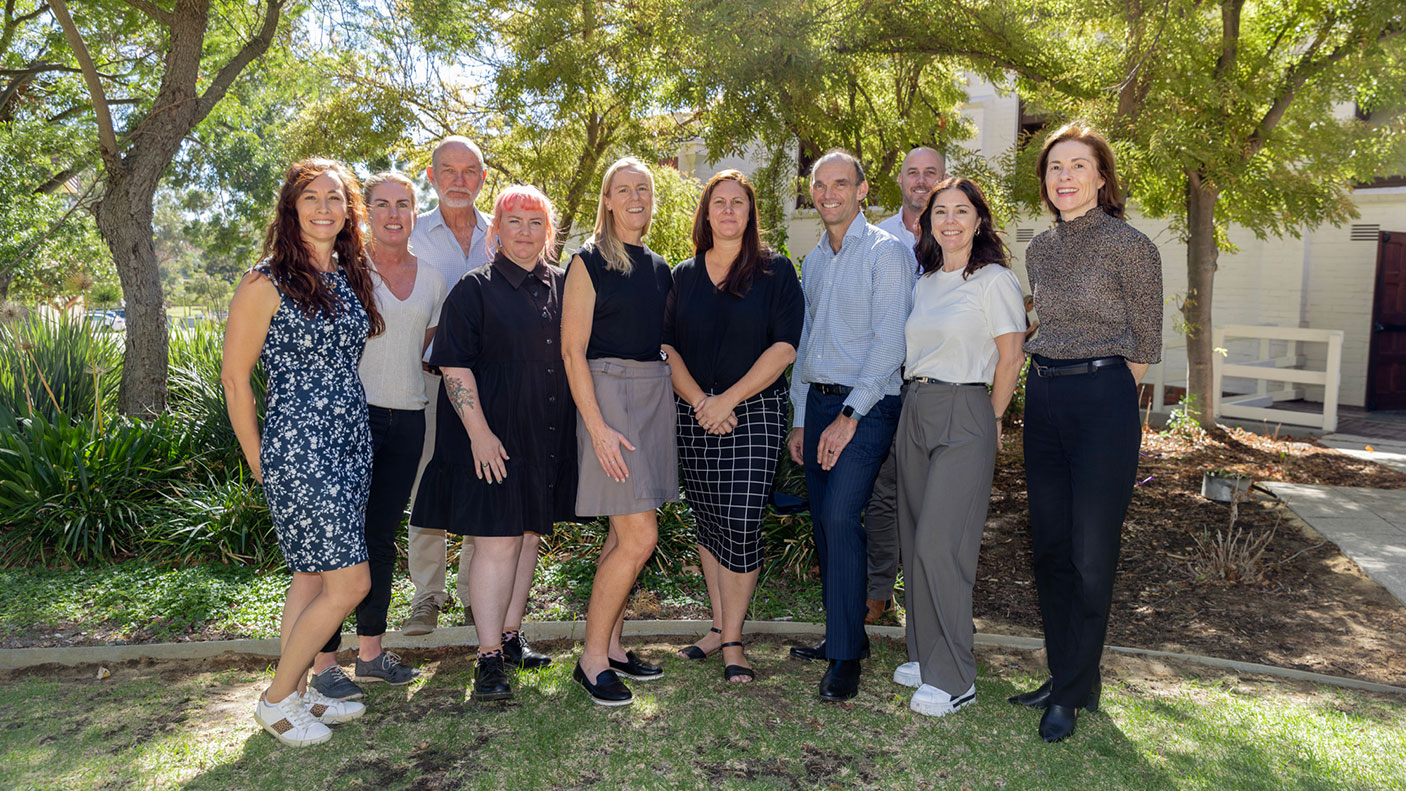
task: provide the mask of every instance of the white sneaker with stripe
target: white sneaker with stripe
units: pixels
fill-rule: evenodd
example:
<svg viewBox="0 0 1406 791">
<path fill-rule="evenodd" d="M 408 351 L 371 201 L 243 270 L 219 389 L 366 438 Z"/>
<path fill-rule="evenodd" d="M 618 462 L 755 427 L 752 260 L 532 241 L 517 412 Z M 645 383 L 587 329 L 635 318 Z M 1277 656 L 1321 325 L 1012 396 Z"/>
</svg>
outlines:
<svg viewBox="0 0 1406 791">
<path fill-rule="evenodd" d="M 262 694 L 256 706 L 255 719 L 258 724 L 285 745 L 296 747 L 308 746 L 325 742 L 331 738 L 331 730 L 324 724 L 316 720 L 308 711 L 301 696 L 296 691 L 277 703 L 269 703 Z"/>
</svg>

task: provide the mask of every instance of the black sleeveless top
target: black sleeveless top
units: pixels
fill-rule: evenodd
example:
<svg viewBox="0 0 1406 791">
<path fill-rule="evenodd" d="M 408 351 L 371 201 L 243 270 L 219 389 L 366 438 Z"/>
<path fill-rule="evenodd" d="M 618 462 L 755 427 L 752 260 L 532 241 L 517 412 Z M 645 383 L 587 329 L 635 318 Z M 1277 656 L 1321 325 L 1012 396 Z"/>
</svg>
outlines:
<svg viewBox="0 0 1406 791">
<path fill-rule="evenodd" d="M 660 361 L 665 308 L 672 281 L 670 270 L 662 257 L 642 245 L 624 245 L 633 264 L 629 274 L 606 268 L 606 262 L 594 245 L 589 242 L 572 255 L 580 258 L 592 280 L 595 296 L 592 329 L 586 352 L 587 359 L 614 358 L 641 361 Z"/>
</svg>

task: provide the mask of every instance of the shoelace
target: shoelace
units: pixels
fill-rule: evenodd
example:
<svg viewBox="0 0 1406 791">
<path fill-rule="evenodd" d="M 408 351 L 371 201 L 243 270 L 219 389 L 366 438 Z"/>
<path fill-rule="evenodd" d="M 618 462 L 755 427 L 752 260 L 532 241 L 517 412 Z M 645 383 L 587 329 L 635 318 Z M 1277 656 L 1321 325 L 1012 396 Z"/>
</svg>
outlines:
<svg viewBox="0 0 1406 791">
<path fill-rule="evenodd" d="M 383 667 L 390 668 L 396 666 L 403 665 L 401 658 L 395 653 L 388 651 L 383 651 L 382 654 L 383 658 L 382 663 Z"/>
<path fill-rule="evenodd" d="M 419 617 L 423 615 L 433 615 L 437 609 L 432 602 L 427 601 L 419 604 L 412 609 L 411 617 Z"/>
<path fill-rule="evenodd" d="M 305 728 L 315 723 L 316 720 L 307 709 L 308 700 L 294 693 L 278 703 L 269 704 L 279 711 L 294 727 Z M 315 690 L 309 689 L 310 695 L 316 694 Z"/>
</svg>

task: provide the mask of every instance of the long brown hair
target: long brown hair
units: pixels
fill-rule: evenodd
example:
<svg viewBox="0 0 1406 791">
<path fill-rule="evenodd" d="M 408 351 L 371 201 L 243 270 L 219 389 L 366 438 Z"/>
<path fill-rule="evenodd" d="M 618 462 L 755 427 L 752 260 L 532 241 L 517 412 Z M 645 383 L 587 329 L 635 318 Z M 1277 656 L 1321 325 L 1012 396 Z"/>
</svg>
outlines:
<svg viewBox="0 0 1406 791">
<path fill-rule="evenodd" d="M 384 331 L 384 321 L 375 304 L 373 283 L 366 260 L 366 253 L 361 227 L 366 217 L 361 188 L 354 174 L 343 164 L 326 158 L 308 158 L 295 163 L 288 169 L 279 193 L 273 217 L 266 232 L 263 253 L 273 279 L 306 316 L 311 317 L 319 313 L 334 315 L 338 312 L 338 301 L 312 262 L 310 253 L 303 241 L 297 210 L 297 201 L 309 183 L 324 173 L 333 172 L 341 180 L 347 213 L 346 220 L 333 243 L 338 263 L 370 321 L 370 336 L 378 335 Z"/>
<path fill-rule="evenodd" d="M 1092 149 L 1096 159 L 1099 175 L 1105 182 L 1097 194 L 1098 206 L 1114 218 L 1123 219 L 1125 212 L 1125 200 L 1119 185 L 1114 152 L 1106 138 L 1092 126 L 1082 121 L 1073 121 L 1055 131 L 1045 141 L 1037 159 L 1037 175 L 1042 203 L 1058 217 L 1060 213 L 1048 195 L 1045 174 L 1051 150 L 1057 144 L 1071 140 L 1084 143 Z"/>
<path fill-rule="evenodd" d="M 721 183 L 730 181 L 739 184 L 749 199 L 749 216 L 742 236 L 740 252 L 718 289 L 734 296 L 742 297 L 749 289 L 755 277 L 762 269 L 771 252 L 760 240 L 759 219 L 755 189 L 742 172 L 735 169 L 727 169 L 715 174 L 706 184 L 694 215 L 692 234 L 695 261 L 696 265 L 705 265 L 704 254 L 714 246 L 713 233 L 708 218 L 709 206 L 713 192 Z"/>
<path fill-rule="evenodd" d="M 940 270 L 943 266 L 943 250 L 932 234 L 932 219 L 931 214 L 934 201 L 942 192 L 953 189 L 962 191 L 976 210 L 978 222 L 968 262 L 963 271 L 963 280 L 986 265 L 995 264 L 1009 268 L 1007 247 L 994 228 L 993 218 L 989 203 L 979 185 L 970 179 L 963 177 L 948 177 L 936 185 L 931 191 L 924 210 L 919 219 L 919 238 L 915 248 L 915 256 L 924 275 Z"/>
</svg>

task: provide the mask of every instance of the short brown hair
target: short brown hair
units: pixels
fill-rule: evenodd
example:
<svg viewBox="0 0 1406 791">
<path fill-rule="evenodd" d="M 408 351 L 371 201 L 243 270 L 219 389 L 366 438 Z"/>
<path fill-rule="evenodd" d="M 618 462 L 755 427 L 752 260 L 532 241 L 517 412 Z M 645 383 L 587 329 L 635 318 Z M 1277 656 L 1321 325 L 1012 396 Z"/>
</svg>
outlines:
<svg viewBox="0 0 1406 791">
<path fill-rule="evenodd" d="M 1057 216 L 1059 212 L 1050 199 L 1045 182 L 1045 174 L 1051 150 L 1057 144 L 1071 140 L 1085 143 L 1093 150 L 1100 175 L 1105 182 L 1098 192 L 1098 205 L 1113 217 L 1123 219 L 1125 210 L 1125 199 L 1119 186 L 1114 153 L 1106 138 L 1087 122 L 1073 120 L 1048 136 L 1041 149 L 1037 162 L 1036 172 L 1041 200 L 1044 206 Z"/>
</svg>

